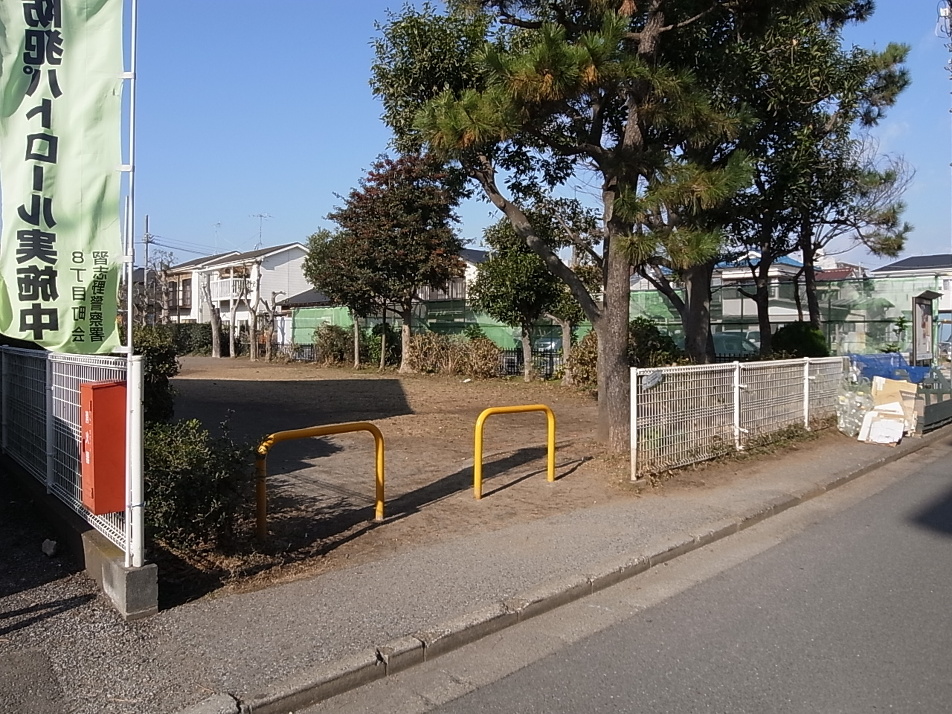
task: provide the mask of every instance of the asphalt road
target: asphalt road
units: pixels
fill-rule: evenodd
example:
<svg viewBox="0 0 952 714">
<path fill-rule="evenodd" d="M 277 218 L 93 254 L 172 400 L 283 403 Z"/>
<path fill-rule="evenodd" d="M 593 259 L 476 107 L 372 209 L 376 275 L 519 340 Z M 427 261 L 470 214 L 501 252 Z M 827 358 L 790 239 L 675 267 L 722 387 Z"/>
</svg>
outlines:
<svg viewBox="0 0 952 714">
<path fill-rule="evenodd" d="M 740 534 L 609 589 L 406 672 L 314 707 L 309 712 L 371 711 L 382 705 L 390 711 L 434 711 L 450 713 L 533 712 L 723 712 L 761 714 L 772 712 L 952 712 L 952 448 L 939 444 Z"/>
</svg>

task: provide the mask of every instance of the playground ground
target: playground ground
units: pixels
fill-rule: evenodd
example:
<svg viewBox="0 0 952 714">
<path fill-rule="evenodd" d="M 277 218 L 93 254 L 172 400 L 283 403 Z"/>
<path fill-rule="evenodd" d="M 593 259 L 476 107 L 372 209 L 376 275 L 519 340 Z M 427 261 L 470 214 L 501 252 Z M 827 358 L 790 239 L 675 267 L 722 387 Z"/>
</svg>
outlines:
<svg viewBox="0 0 952 714">
<path fill-rule="evenodd" d="M 233 437 L 257 441 L 275 431 L 356 421 L 372 421 L 382 432 L 386 445 L 386 520 L 374 523 L 374 439 L 365 432 L 275 444 L 268 459 L 270 541 L 267 547 L 250 557 L 159 565 L 172 599 L 187 599 L 216 589 L 245 590 L 312 575 L 338 567 L 368 563 L 405 548 L 496 529 L 613 499 L 655 498 L 670 488 L 702 488 L 719 484 L 745 471 L 744 461 L 733 460 L 684 472 L 662 486 L 633 486 L 629 481 L 628 458 L 607 456 L 595 438 L 596 404 L 593 398 L 555 383 L 489 380 L 318 367 L 307 363 L 282 364 L 185 356 L 176 384 L 176 418 L 197 418 L 214 431 L 226 417 Z M 546 482 L 545 417 L 540 413 L 494 415 L 485 423 L 483 500 L 474 500 L 472 471 L 475 421 L 484 408 L 518 404 L 546 404 L 556 414 L 556 483 Z M 838 438 L 834 432 L 818 438 Z"/>
</svg>

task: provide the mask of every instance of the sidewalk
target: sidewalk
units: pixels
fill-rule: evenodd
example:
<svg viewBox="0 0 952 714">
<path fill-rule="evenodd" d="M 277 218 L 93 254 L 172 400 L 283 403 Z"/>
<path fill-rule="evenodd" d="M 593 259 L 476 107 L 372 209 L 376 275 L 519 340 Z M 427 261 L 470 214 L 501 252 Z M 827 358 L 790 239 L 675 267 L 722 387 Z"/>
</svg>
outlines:
<svg viewBox="0 0 952 714">
<path fill-rule="evenodd" d="M 687 489 L 668 489 L 633 500 L 582 505 L 575 511 L 407 550 L 381 560 L 250 593 L 215 596 L 169 610 L 145 621 L 124 624 L 97 598 L 87 602 L 88 586 L 79 574 L 28 587 L 0 600 L 0 661 L 8 653 L 39 652 L 47 658 L 66 707 L 78 712 L 287 712 L 433 656 L 524 618 L 579 597 L 740 529 L 928 445 L 952 443 L 946 428 L 894 448 L 861 444 L 845 437 L 823 440 L 743 464 L 743 473 L 724 484 Z M 18 615 L 17 599 L 48 600 L 30 616 Z M 504 508 L 505 491 L 481 503 Z M 0 683 L 0 712 L 7 711 L 3 688 Z M 55 610 L 53 600 L 71 605 Z"/>
</svg>

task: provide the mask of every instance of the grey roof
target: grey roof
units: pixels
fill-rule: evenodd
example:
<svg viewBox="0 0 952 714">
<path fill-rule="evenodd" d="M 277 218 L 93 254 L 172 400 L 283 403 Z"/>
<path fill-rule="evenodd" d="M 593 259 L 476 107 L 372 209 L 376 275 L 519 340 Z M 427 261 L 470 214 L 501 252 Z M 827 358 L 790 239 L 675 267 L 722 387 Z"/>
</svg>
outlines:
<svg viewBox="0 0 952 714">
<path fill-rule="evenodd" d="M 237 250 L 193 259 L 177 265 L 170 269 L 176 271 L 192 268 L 202 267 L 208 263 L 217 261 L 228 256 L 235 256 L 239 254 Z"/>
<path fill-rule="evenodd" d="M 460 256 L 463 260 L 478 265 L 488 260 L 489 252 L 484 250 L 465 248 L 460 250 Z"/>
<path fill-rule="evenodd" d="M 235 253 L 224 256 L 219 259 L 210 260 L 203 267 L 210 267 L 214 265 L 245 262 L 263 256 L 278 252 L 294 246 L 305 247 L 299 243 L 288 243 L 259 249 L 242 253 Z"/>
<path fill-rule="evenodd" d="M 952 254 L 937 254 L 935 255 L 917 256 L 906 258 L 891 264 L 874 269 L 870 272 L 885 272 L 910 270 L 948 269 L 952 268 Z"/>
<path fill-rule="evenodd" d="M 314 289 L 310 289 L 304 292 L 279 301 L 278 304 L 284 307 L 305 307 L 331 304 L 331 300 L 324 294 Z"/>
</svg>

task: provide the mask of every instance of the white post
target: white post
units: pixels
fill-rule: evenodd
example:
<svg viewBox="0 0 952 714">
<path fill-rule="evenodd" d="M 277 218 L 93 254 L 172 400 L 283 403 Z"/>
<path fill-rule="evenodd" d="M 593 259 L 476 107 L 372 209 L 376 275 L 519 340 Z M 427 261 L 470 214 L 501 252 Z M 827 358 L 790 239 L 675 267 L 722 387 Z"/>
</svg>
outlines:
<svg viewBox="0 0 952 714">
<path fill-rule="evenodd" d="M 130 58 L 129 71 L 123 76 L 129 80 L 130 104 L 129 133 L 128 141 L 129 179 L 125 210 L 127 293 L 126 355 L 127 359 L 126 382 L 127 411 L 126 426 L 126 527 L 125 567 L 142 567 L 144 553 L 143 514 L 144 490 L 142 437 L 143 429 L 143 366 L 141 356 L 134 356 L 133 330 L 134 326 L 134 268 L 135 254 L 134 241 L 135 207 L 136 92 L 138 0 L 131 0 L 131 17 Z M 144 272 L 147 280 L 147 266 Z"/>
<path fill-rule="evenodd" d="M 741 385 L 740 381 L 741 367 L 739 360 L 732 363 L 734 369 L 733 390 L 733 412 L 735 448 L 738 451 L 743 450 L 743 446 L 741 442 L 741 418 L 740 399 Z"/>
<path fill-rule="evenodd" d="M 810 405 L 810 357 L 804 357 L 803 382 L 803 389 L 804 397 L 803 408 L 804 428 L 809 431 Z"/>
<path fill-rule="evenodd" d="M 143 433 L 144 414 L 143 401 L 144 367 L 142 355 L 129 356 L 126 376 L 128 413 L 127 418 L 127 455 L 126 488 L 127 497 L 126 520 L 127 545 L 126 550 L 126 567 L 141 567 L 144 563 L 144 478 Z"/>
<path fill-rule="evenodd" d="M 638 429 L 637 425 L 638 413 L 637 392 L 638 394 L 637 368 L 630 368 L 630 437 L 631 481 L 638 481 Z"/>
<path fill-rule="evenodd" d="M 53 489 L 55 460 L 54 458 L 55 434 L 53 368 L 53 363 L 47 353 L 45 357 L 46 386 L 45 393 L 46 415 L 45 433 L 46 447 L 46 492 L 51 494 Z"/>
</svg>

